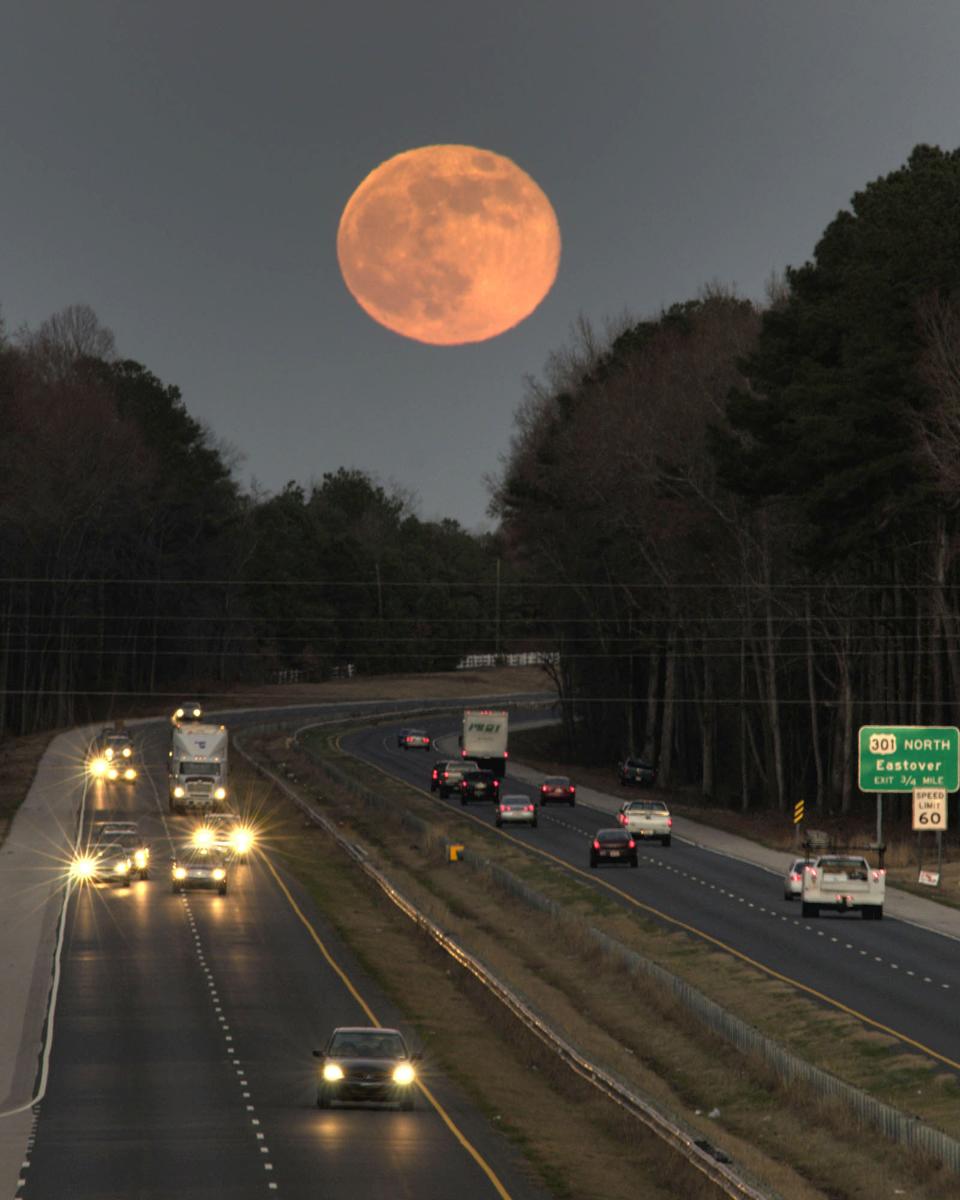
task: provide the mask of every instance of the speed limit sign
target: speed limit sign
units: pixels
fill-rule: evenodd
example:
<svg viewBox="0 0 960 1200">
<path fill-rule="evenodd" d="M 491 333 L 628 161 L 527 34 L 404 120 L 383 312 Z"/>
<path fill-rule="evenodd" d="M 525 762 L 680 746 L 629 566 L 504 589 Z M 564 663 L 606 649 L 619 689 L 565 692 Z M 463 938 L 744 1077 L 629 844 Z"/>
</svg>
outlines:
<svg viewBox="0 0 960 1200">
<path fill-rule="evenodd" d="M 913 790 L 913 816 L 912 827 L 914 831 L 944 831 L 947 827 L 947 790 L 934 788 L 918 788 Z"/>
</svg>

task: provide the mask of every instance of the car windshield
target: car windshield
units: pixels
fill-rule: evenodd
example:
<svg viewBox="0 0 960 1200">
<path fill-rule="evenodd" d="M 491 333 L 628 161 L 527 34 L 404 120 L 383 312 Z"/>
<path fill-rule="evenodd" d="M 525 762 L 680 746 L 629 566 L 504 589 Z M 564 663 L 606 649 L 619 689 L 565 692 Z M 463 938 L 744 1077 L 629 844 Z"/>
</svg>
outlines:
<svg viewBox="0 0 960 1200">
<path fill-rule="evenodd" d="M 597 839 L 601 842 L 615 843 L 620 842 L 626 842 L 630 835 L 619 829 L 616 830 L 602 830 L 598 832 Z"/>
<path fill-rule="evenodd" d="M 544 782 L 545 786 L 552 788 L 566 788 L 569 784 L 569 779 L 566 777 L 547 777 Z"/>
<path fill-rule="evenodd" d="M 217 763 L 201 762 L 181 762 L 180 767 L 180 774 L 186 776 L 215 778 L 219 772 L 219 767 Z"/>
<path fill-rule="evenodd" d="M 664 813 L 667 811 L 666 807 L 662 802 L 650 801 L 633 801 L 628 806 L 628 811 L 635 812 L 651 812 Z"/>
<path fill-rule="evenodd" d="M 526 796 L 517 794 L 504 796 L 500 802 L 504 805 L 509 805 L 526 804 L 530 802 Z"/>
<path fill-rule="evenodd" d="M 216 852 L 205 848 L 191 847 L 182 851 L 177 861 L 183 864 L 195 866 L 223 866 L 222 856 Z"/>
<path fill-rule="evenodd" d="M 420 738 L 428 736 L 424 730 L 415 729 L 411 729 L 406 731 L 406 736 L 411 737 L 415 737 Z"/>
<path fill-rule="evenodd" d="M 464 779 L 470 782 L 486 782 L 493 778 L 492 772 L 481 770 L 469 771 L 464 773 Z"/>
<path fill-rule="evenodd" d="M 336 1057 L 387 1058 L 392 1059 L 406 1057 L 406 1049 L 401 1036 L 397 1033 L 374 1031 L 346 1031 L 337 1032 L 331 1040 L 328 1055 Z"/>
<path fill-rule="evenodd" d="M 128 853 L 127 849 L 121 844 L 115 841 L 103 844 L 99 847 L 99 851 L 102 857 L 107 859 L 116 858 L 123 858 L 127 857 Z"/>
<path fill-rule="evenodd" d="M 649 763 L 637 759 L 628 759 L 626 764 L 628 767 L 648 769 L 652 769 Z"/>
<path fill-rule="evenodd" d="M 129 738 L 121 736 L 113 736 L 106 739 L 106 746 L 116 751 L 121 751 L 127 747 L 133 747 Z"/>
</svg>

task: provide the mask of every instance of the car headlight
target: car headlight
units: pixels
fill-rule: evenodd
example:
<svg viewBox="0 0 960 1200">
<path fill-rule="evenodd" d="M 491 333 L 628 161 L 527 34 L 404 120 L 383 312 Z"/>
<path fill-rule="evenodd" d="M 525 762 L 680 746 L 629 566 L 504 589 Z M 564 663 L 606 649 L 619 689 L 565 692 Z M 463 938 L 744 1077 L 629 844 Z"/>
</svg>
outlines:
<svg viewBox="0 0 960 1200">
<path fill-rule="evenodd" d="M 124 773 L 124 776 L 127 781 L 132 781 L 136 779 L 137 775 L 136 770 L 131 767 L 127 767 Z"/>
<path fill-rule="evenodd" d="M 187 873 L 185 868 L 177 865 L 173 870 L 173 875 L 175 879 L 181 880 L 186 878 Z"/>
<path fill-rule="evenodd" d="M 323 1068 L 322 1074 L 324 1079 L 329 1082 L 335 1082 L 343 1079 L 344 1074 L 342 1068 L 337 1063 L 326 1063 Z"/>
<path fill-rule="evenodd" d="M 213 843 L 214 837 L 213 829 L 202 827 L 195 830 L 192 839 L 195 846 L 202 848 L 207 848 Z"/>
<path fill-rule="evenodd" d="M 96 871 L 96 859 L 90 856 L 82 856 L 77 858 L 72 862 L 70 870 L 71 876 L 77 880 L 83 880 L 90 879 Z"/>
<path fill-rule="evenodd" d="M 108 761 L 112 760 L 114 753 L 113 749 L 108 747 L 105 751 L 104 757 Z"/>
<path fill-rule="evenodd" d="M 238 854 L 246 854 L 252 847 L 254 840 L 254 836 L 251 831 L 244 829 L 238 829 L 232 835 L 231 840 L 233 847 Z"/>
<path fill-rule="evenodd" d="M 115 865 L 115 869 L 117 873 L 124 874 L 129 873 L 132 865 L 131 860 L 120 860 Z"/>
<path fill-rule="evenodd" d="M 224 800 L 226 797 L 226 789 L 223 787 L 219 787 L 215 789 L 214 796 L 215 800 Z"/>
<path fill-rule="evenodd" d="M 124 747 L 122 752 L 123 756 L 127 758 L 131 757 L 132 751 L 130 747 Z"/>
<path fill-rule="evenodd" d="M 399 1085 L 408 1085 L 414 1082 L 415 1076 L 415 1072 L 413 1066 L 408 1063 L 401 1063 L 394 1069 L 393 1076 L 393 1081 Z"/>
<path fill-rule="evenodd" d="M 139 850 L 135 853 L 134 860 L 135 864 L 138 869 L 144 869 L 147 864 L 147 853 L 143 850 Z"/>
<path fill-rule="evenodd" d="M 91 761 L 89 769 L 91 774 L 95 777 L 102 777 L 105 773 L 107 769 L 107 764 L 104 758 L 98 757 Z"/>
<path fill-rule="evenodd" d="M 174 789 L 174 797 L 179 799 L 184 797 L 185 793 L 184 788 L 178 784 Z"/>
<path fill-rule="evenodd" d="M 220 868 L 215 868 L 213 871 L 213 879 L 220 881 L 225 878 L 225 873 L 224 869 Z"/>
<path fill-rule="evenodd" d="M 107 770 L 107 776 L 109 780 L 115 781 L 118 777 L 118 771 L 116 767 L 111 766 Z"/>
</svg>

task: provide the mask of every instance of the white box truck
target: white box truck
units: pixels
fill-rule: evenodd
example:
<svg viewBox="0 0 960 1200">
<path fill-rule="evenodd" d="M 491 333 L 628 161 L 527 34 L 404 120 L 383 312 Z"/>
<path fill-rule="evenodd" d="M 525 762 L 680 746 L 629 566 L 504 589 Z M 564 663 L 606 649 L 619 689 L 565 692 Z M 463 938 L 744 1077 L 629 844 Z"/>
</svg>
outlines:
<svg viewBox="0 0 960 1200">
<path fill-rule="evenodd" d="M 224 726 L 190 724 L 173 728 L 169 758 L 169 799 L 171 811 L 209 812 L 226 805 L 227 793 L 228 732 Z"/>
<path fill-rule="evenodd" d="M 463 712 L 460 746 L 461 757 L 476 761 L 479 768 L 491 770 L 499 777 L 505 776 L 507 758 L 508 712 L 503 710 L 469 709 Z"/>
</svg>

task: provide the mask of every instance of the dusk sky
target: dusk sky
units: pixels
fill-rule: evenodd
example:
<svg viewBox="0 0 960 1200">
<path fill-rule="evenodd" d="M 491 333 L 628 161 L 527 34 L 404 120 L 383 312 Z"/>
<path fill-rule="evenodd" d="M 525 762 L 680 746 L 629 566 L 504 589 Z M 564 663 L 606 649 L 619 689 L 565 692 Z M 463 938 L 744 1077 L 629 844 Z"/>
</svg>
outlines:
<svg viewBox="0 0 960 1200">
<path fill-rule="evenodd" d="M 119 351 L 181 388 L 187 409 L 242 454 L 237 477 L 272 492 L 291 479 L 306 484 L 341 466 L 360 468 L 419 493 L 422 517 L 452 516 L 472 529 L 488 523 L 485 475 L 498 471 L 529 376 L 541 376 L 550 352 L 564 348 L 580 315 L 600 328 L 627 313 L 643 318 L 718 281 L 760 301 L 770 273 L 806 261 L 825 226 L 865 183 L 900 166 L 918 141 L 953 149 L 960 143 L 960 4 L 955 0 L 573 0 L 305 3 L 6 0 L 0 42 L 0 302 L 8 333 L 75 303 L 88 303 L 116 336 Z M 430 346 L 406 339 L 375 323 L 347 292 L 337 263 L 336 240 L 340 214 L 357 185 L 378 164 L 402 151 L 438 143 L 475 145 L 512 159 L 544 189 L 559 219 L 563 248 L 556 285 L 532 316 L 498 338 L 465 346 Z"/>
</svg>

